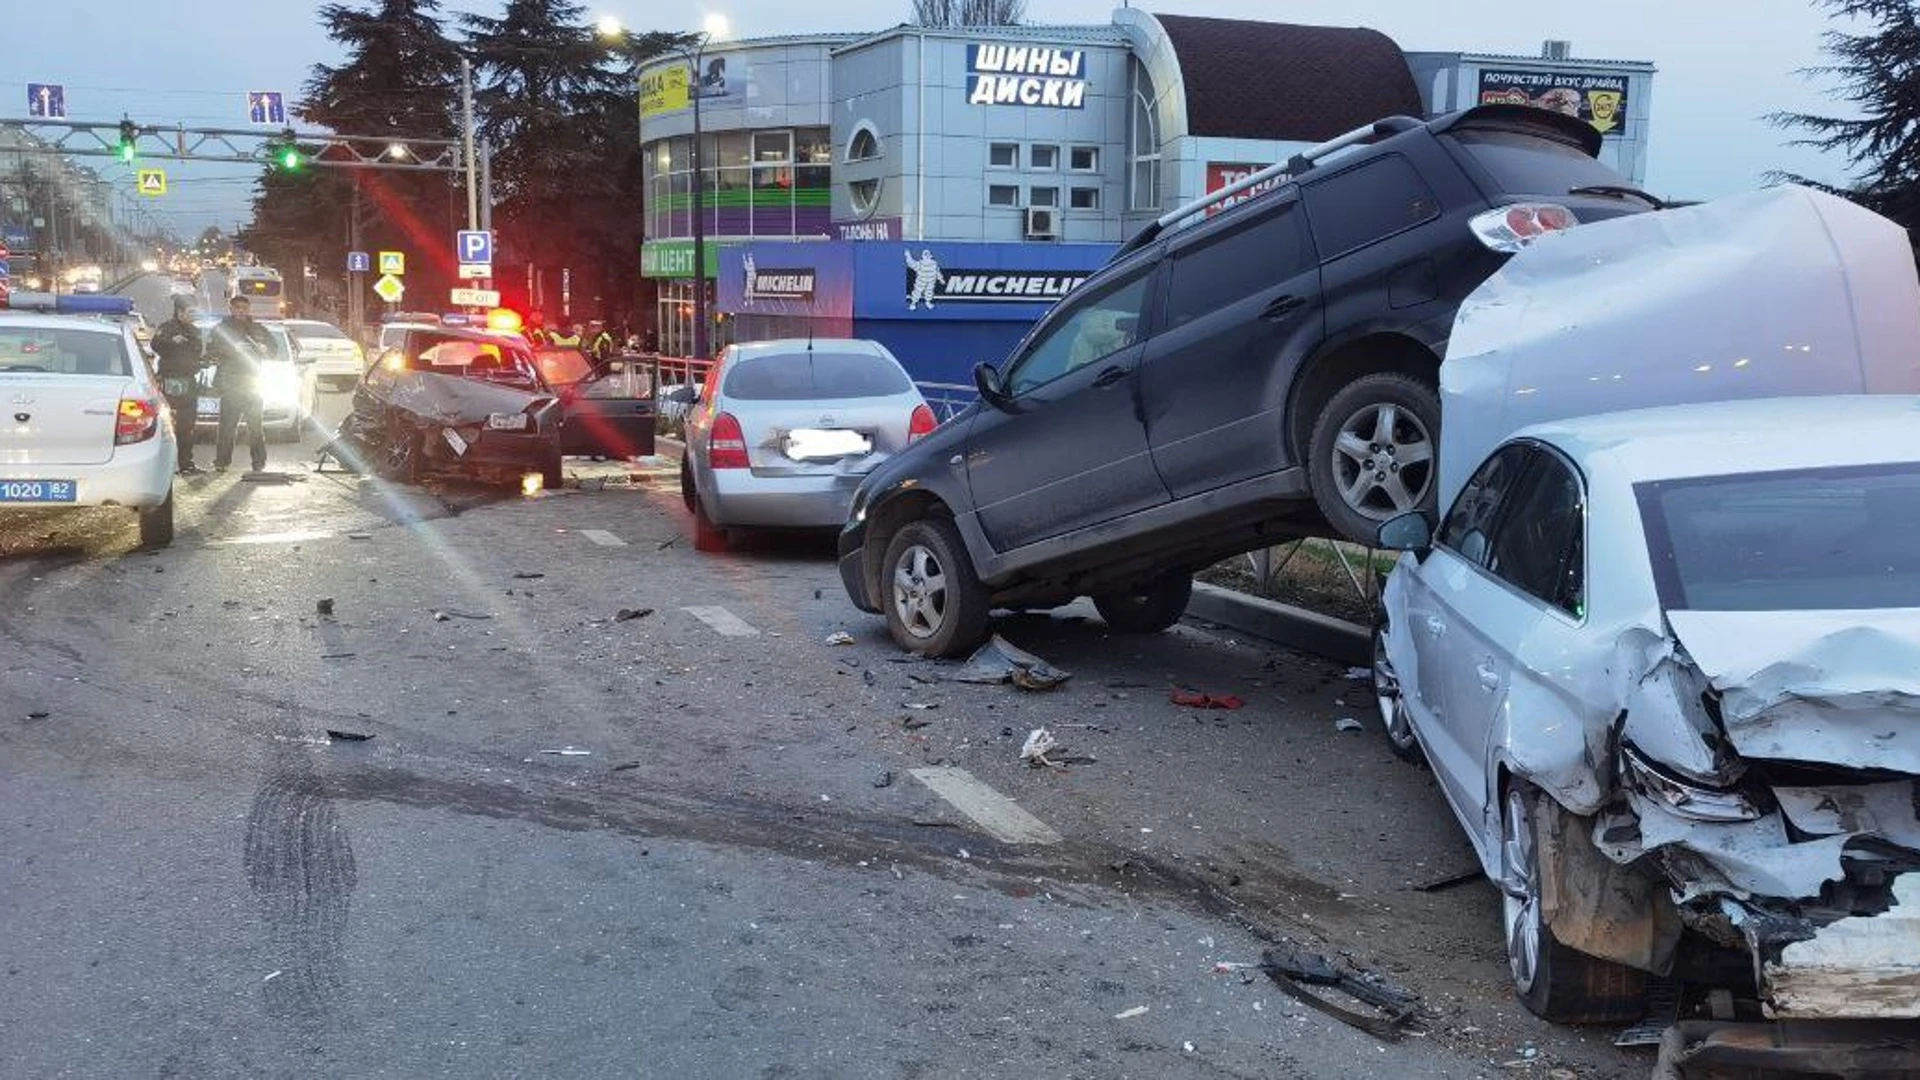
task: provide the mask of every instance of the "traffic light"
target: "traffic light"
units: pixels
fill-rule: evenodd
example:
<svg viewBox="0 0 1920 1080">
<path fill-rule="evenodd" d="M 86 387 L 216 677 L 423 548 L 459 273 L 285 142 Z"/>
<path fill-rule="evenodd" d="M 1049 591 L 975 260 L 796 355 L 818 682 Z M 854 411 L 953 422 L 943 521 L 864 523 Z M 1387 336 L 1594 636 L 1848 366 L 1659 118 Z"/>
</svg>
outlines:
<svg viewBox="0 0 1920 1080">
<path fill-rule="evenodd" d="M 136 143 L 138 132 L 137 126 L 129 119 L 123 118 L 119 125 L 119 137 L 116 147 L 116 152 L 120 161 L 124 163 L 133 163 L 137 150 Z"/>
<path fill-rule="evenodd" d="M 290 173 L 299 171 L 306 163 L 305 155 L 299 147 L 292 129 L 286 129 L 277 137 L 269 141 L 267 151 L 270 167 Z"/>
</svg>

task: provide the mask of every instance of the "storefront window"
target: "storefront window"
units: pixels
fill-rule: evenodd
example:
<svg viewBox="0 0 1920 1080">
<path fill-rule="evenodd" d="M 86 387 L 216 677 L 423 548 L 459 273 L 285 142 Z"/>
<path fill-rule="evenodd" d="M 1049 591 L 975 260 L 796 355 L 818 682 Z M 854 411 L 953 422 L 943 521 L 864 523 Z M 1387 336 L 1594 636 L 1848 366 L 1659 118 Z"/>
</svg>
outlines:
<svg viewBox="0 0 1920 1080">
<path fill-rule="evenodd" d="M 693 353 L 693 335 L 695 296 L 693 279 L 664 280 L 659 284 L 657 308 L 658 347 L 661 355 L 673 357 L 690 357 Z M 731 322 L 715 322 L 709 329 L 708 340 L 709 350 L 717 352 L 726 342 Z M 708 282 L 709 317 L 713 318 L 713 288 Z"/>
<path fill-rule="evenodd" d="M 702 167 L 706 177 L 704 210 L 706 233 L 713 237 L 787 237 L 825 232 L 833 146 L 829 128 L 802 128 L 704 134 Z M 646 235 L 652 239 L 680 238 L 691 235 L 691 139 L 677 138 L 649 143 L 644 149 L 646 206 L 645 217 Z"/>
</svg>

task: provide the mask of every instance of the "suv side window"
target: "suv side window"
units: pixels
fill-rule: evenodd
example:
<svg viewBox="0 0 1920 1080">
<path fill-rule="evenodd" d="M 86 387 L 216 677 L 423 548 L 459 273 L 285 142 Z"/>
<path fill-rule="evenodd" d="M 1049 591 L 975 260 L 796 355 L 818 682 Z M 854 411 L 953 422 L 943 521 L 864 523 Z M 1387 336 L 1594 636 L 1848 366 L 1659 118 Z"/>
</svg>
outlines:
<svg viewBox="0 0 1920 1080">
<path fill-rule="evenodd" d="M 1487 567 L 1491 572 L 1524 592 L 1577 618 L 1584 616 L 1584 499 L 1581 484 L 1573 469 L 1551 451 L 1534 452 L 1532 465 L 1508 496 L 1509 510 L 1496 526 Z"/>
<path fill-rule="evenodd" d="M 1171 329 L 1291 278 L 1317 264 L 1297 200 L 1289 200 L 1277 208 L 1175 253 L 1171 263 L 1164 328 Z"/>
<path fill-rule="evenodd" d="M 1493 535 L 1501 514 L 1533 451 L 1527 445 L 1515 443 L 1500 449 L 1481 466 L 1458 496 L 1442 528 L 1438 543 L 1457 553 L 1468 562 L 1486 567 L 1493 552 Z"/>
<path fill-rule="evenodd" d="M 1303 195 L 1311 220 L 1314 238 L 1322 259 L 1331 259 L 1439 216 L 1439 203 L 1413 165 L 1400 154 L 1387 154 L 1357 167 L 1303 186 Z"/>
<path fill-rule="evenodd" d="M 1017 396 L 1130 346 L 1141 339 L 1141 320 L 1147 287 L 1156 266 L 1150 260 L 1121 279 L 1104 287 L 1099 293 L 1081 301 L 1042 330 L 1008 372 L 1005 380 L 1009 392 Z"/>
</svg>

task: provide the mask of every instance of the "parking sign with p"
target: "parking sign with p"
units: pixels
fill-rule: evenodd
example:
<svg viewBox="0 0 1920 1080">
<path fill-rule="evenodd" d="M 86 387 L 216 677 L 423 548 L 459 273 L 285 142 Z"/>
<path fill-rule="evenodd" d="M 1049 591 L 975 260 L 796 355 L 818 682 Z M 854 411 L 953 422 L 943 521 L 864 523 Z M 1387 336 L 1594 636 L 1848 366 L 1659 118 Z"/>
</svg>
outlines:
<svg viewBox="0 0 1920 1080">
<path fill-rule="evenodd" d="M 490 264 L 492 260 L 492 237 L 490 232 L 485 230 L 461 230 L 456 232 L 456 261 L 462 264 Z"/>
</svg>

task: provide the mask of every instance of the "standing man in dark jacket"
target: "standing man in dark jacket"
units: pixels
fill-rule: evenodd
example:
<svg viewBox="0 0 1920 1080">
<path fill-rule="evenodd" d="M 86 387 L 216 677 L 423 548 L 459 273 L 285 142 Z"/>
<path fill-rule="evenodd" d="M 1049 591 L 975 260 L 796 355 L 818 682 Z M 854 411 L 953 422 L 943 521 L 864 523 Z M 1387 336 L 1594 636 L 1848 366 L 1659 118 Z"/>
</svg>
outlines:
<svg viewBox="0 0 1920 1080">
<path fill-rule="evenodd" d="M 191 476 L 200 472 L 193 460 L 193 443 L 197 420 L 198 396 L 197 375 L 202 365 L 203 344 L 199 333 L 192 323 L 192 301 L 190 297 L 178 296 L 173 299 L 173 315 L 154 330 L 151 345 L 158 358 L 158 371 L 164 392 L 172 412 L 178 445 L 178 472 Z"/>
<path fill-rule="evenodd" d="M 253 472 L 266 469 L 267 455 L 260 391 L 261 364 L 274 356 L 272 335 L 251 317 L 249 299 L 239 294 L 230 300 L 230 316 L 214 326 L 207 343 L 207 359 L 216 366 L 215 384 L 221 399 L 214 471 L 226 472 L 231 462 L 237 426 L 244 420 L 249 426 L 249 445 Z"/>
</svg>

